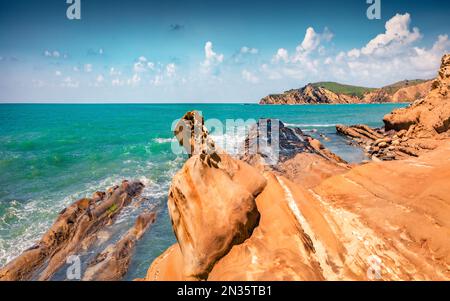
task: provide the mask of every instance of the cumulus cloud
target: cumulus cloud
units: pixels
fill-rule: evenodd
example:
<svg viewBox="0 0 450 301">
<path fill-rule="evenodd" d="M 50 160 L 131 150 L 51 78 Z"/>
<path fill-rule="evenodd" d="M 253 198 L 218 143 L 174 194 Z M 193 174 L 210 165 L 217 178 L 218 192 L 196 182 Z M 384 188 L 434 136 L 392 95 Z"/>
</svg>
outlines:
<svg viewBox="0 0 450 301">
<path fill-rule="evenodd" d="M 325 47 L 327 43 L 333 38 L 333 34 L 326 28 L 322 33 L 317 33 L 311 26 L 307 29 L 303 40 L 296 48 L 291 56 L 286 49 L 280 47 L 272 59 L 272 64 L 261 66 L 262 73 L 271 79 L 289 78 L 295 80 L 332 80 L 370 86 L 379 86 L 400 80 L 418 78 L 429 78 L 434 77 L 439 66 L 442 55 L 450 50 L 450 42 L 447 35 L 440 35 L 431 47 L 420 47 L 416 46 L 423 36 L 418 28 L 411 26 L 412 21 L 409 13 L 397 14 L 386 22 L 384 32 L 376 35 L 359 48 L 336 52 Z"/>
<path fill-rule="evenodd" d="M 296 48 L 294 53 L 290 56 L 288 50 L 284 48 L 279 48 L 275 54 L 272 59 L 272 63 L 281 63 L 279 62 L 295 64 L 299 63 L 303 63 L 311 67 L 310 60 L 310 54 L 317 53 L 321 55 L 325 53 L 325 47 L 321 44 L 325 42 L 330 42 L 334 35 L 327 27 L 320 33 L 316 32 L 313 27 L 307 27 L 304 37 L 300 44 Z"/>
<path fill-rule="evenodd" d="M 224 59 L 224 55 L 222 54 L 218 54 L 213 50 L 213 46 L 212 42 L 208 41 L 205 45 L 204 48 L 205 58 L 202 64 L 202 68 L 203 67 L 205 71 L 210 71 L 210 69 L 214 66 L 216 66 L 222 63 Z"/>
<path fill-rule="evenodd" d="M 136 61 L 133 66 L 133 69 L 135 73 L 142 73 L 146 72 L 150 70 L 154 70 L 156 64 L 150 61 L 144 56 L 140 56 Z"/>
<path fill-rule="evenodd" d="M 166 74 L 168 77 L 172 77 L 175 76 L 176 72 L 176 65 L 173 63 L 169 63 L 168 65 L 167 63 L 165 70 L 166 68 Z"/>
<path fill-rule="evenodd" d="M 289 55 L 287 50 L 283 48 L 279 48 L 273 58 L 273 61 L 276 62 L 282 62 L 280 61 L 287 63 L 289 60 Z"/>
<path fill-rule="evenodd" d="M 317 50 L 321 55 L 324 51 L 325 47 L 321 45 L 324 42 L 330 42 L 334 36 L 332 32 L 326 27 L 322 33 L 317 33 L 313 27 L 308 27 L 305 34 L 303 41 L 296 47 L 296 51 L 290 61 L 297 62 L 301 62 L 307 60 L 309 55 Z"/>
<path fill-rule="evenodd" d="M 421 38 L 421 33 L 417 27 L 410 29 L 411 18 L 409 13 L 403 14 L 405 15 L 398 14 L 386 22 L 385 27 L 385 32 L 376 36 L 375 38 L 368 42 L 368 44 L 361 49 L 361 53 L 365 55 L 390 55 L 395 54 Z"/>
</svg>

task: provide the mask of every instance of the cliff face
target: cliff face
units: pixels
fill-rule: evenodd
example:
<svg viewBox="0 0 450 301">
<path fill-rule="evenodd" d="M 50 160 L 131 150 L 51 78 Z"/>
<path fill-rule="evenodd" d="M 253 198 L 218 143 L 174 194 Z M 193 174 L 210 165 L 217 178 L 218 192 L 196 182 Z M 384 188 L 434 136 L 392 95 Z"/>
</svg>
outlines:
<svg viewBox="0 0 450 301">
<path fill-rule="evenodd" d="M 450 76 L 450 55 L 443 56 L 441 67 L 437 79 L 430 84 L 431 88 L 430 92 L 423 98 L 414 102 L 409 107 L 396 110 L 384 117 L 385 127 L 380 129 L 372 129 L 365 125 L 355 125 L 351 126 L 339 125 L 336 126 L 337 132 L 348 137 L 359 145 L 363 146 L 368 156 L 375 160 L 396 160 L 406 158 L 411 156 L 416 157 L 431 150 L 436 149 L 442 140 L 450 136 L 449 130 L 450 126 L 450 98 L 449 94 Z M 417 89 L 424 89 L 423 85 L 428 85 L 428 83 L 417 85 Z M 406 93 L 404 90 L 400 89 L 396 93 Z"/>
<path fill-rule="evenodd" d="M 438 77 L 432 84 L 432 90 L 426 97 L 415 102 L 407 108 L 399 109 L 385 116 L 384 121 L 386 130 L 393 130 L 398 131 L 403 130 L 407 130 L 411 131 L 413 135 L 420 138 L 431 137 L 438 135 L 444 135 L 448 136 L 448 132 L 450 125 L 450 55 L 447 54 L 442 58 L 442 62 Z"/>
<path fill-rule="evenodd" d="M 421 82 L 419 83 L 406 81 L 397 84 L 395 88 L 390 86 L 379 89 L 369 89 L 362 95 L 358 95 L 354 93 L 346 92 L 338 93 L 317 84 L 309 84 L 302 88 L 293 90 L 287 91 L 282 94 L 278 94 L 270 95 L 261 99 L 260 104 L 341 104 L 364 103 L 402 102 L 411 102 L 424 97 L 431 90 L 432 81 Z"/>
<path fill-rule="evenodd" d="M 291 90 L 286 92 L 282 94 L 272 95 L 265 97 L 260 101 L 260 104 L 327 104 L 350 103 L 357 103 L 362 101 L 359 98 L 354 96 L 342 94 L 338 94 L 324 88 L 320 87 L 315 87 L 309 83 L 308 85 L 300 89 L 296 90 Z"/>
</svg>

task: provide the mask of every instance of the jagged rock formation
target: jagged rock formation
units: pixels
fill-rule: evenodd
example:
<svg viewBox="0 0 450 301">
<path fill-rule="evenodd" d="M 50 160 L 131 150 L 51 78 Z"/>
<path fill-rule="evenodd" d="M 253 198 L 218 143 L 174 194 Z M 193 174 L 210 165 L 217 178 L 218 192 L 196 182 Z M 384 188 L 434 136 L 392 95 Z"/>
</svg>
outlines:
<svg viewBox="0 0 450 301">
<path fill-rule="evenodd" d="M 128 270 L 128 268 L 134 248 L 137 242 L 156 219 L 156 212 L 146 212 L 139 215 L 134 226 L 116 243 L 108 245 L 105 250 L 98 254 L 93 261 L 89 263 L 88 267 L 83 276 L 83 281 L 116 281 L 122 279 Z"/>
<path fill-rule="evenodd" d="M 184 276 L 190 279 L 205 279 L 217 260 L 227 253 L 233 245 L 241 243 L 250 236 L 254 228 L 259 223 L 259 213 L 255 205 L 255 198 L 262 190 L 266 184 L 265 179 L 252 168 L 243 162 L 236 160 L 224 153 L 219 153 L 210 146 L 214 143 L 204 144 L 209 139 L 207 131 L 203 125 L 203 119 L 197 112 L 189 112 L 180 121 L 175 130 L 175 135 L 180 143 L 189 151 L 200 150 L 198 153 L 194 152 L 181 170 L 174 176 L 172 185 L 169 192 L 168 206 L 176 236 L 183 254 L 184 264 Z M 183 144 L 188 137 L 190 144 Z"/>
<path fill-rule="evenodd" d="M 329 176 L 346 171 L 349 167 L 348 163 L 341 158 L 324 147 L 320 141 L 306 134 L 299 128 L 294 128 L 286 127 L 280 120 L 260 119 L 255 127 L 251 128 L 245 141 L 242 155 L 237 156 L 239 159 L 244 161 L 261 171 L 270 171 L 285 176 L 295 182 L 299 182 L 308 187 L 313 186 Z M 273 139 L 278 139 L 276 143 L 278 147 L 274 149 L 266 146 L 264 142 Z M 273 137 L 265 137 L 265 133 L 270 133 L 275 129 L 278 134 Z M 276 122 L 276 127 L 272 129 L 272 124 Z"/>
<path fill-rule="evenodd" d="M 281 94 L 275 94 L 267 96 L 260 100 L 260 104 L 341 104 L 364 103 L 406 102 L 412 102 L 425 96 L 431 90 L 432 81 L 424 81 L 417 80 L 413 81 L 405 81 L 378 89 L 348 86 L 335 83 L 324 83 L 309 84 L 302 88 L 287 91 Z M 326 89 L 327 85 L 331 84 L 338 87 L 349 87 L 343 89 L 343 92 L 333 91 L 333 89 Z M 352 92 L 353 88 L 356 92 Z"/>
<path fill-rule="evenodd" d="M 0 280 L 28 280 L 32 279 L 47 280 L 60 268 L 65 264 L 67 258 L 72 255 L 82 248 L 86 248 L 93 243 L 99 230 L 112 223 L 117 214 L 135 198 L 140 194 L 144 186 L 143 183 L 123 181 L 121 185 L 110 188 L 107 192 L 97 192 L 90 198 L 81 199 L 63 210 L 59 215 L 57 219 L 50 229 L 45 233 L 40 241 L 34 246 L 27 250 L 0 270 Z"/>
<path fill-rule="evenodd" d="M 384 119 L 385 127 L 387 131 L 392 130 L 398 131 L 403 130 L 408 130 L 412 127 L 412 133 L 415 137 L 422 138 L 427 138 L 441 134 L 448 133 L 450 125 L 450 53 L 442 57 L 442 62 L 438 77 L 432 84 L 432 89 L 426 98 L 417 101 L 407 108 L 396 110 L 390 114 L 386 115 Z"/>
<path fill-rule="evenodd" d="M 227 280 L 411 280 L 450 280 L 450 226 L 448 222 L 450 214 L 450 188 L 444 184 L 450 177 L 450 161 L 441 159 L 450 155 L 450 143 L 447 141 L 434 151 L 422 157 L 392 162 L 374 162 L 351 169 L 343 167 L 336 174 L 327 176 L 323 181 L 305 186 L 302 179 L 292 180 L 283 175 L 279 167 L 302 154 L 297 154 L 276 165 L 265 168 L 254 168 L 236 159 L 220 155 L 240 167 L 232 174 L 220 165 L 226 160 L 220 162 L 218 167 L 210 166 L 197 155 L 191 157 L 174 179 L 170 191 L 186 191 L 169 197 L 169 208 L 178 243 L 168 249 L 154 261 L 147 273 L 145 280 L 183 280 L 190 279 Z M 251 216 L 254 210 L 258 210 L 259 222 L 243 227 L 236 227 L 236 213 L 229 209 L 237 206 L 242 215 Z M 306 144 L 304 154 L 338 166 L 338 162 L 324 158 L 310 149 L 310 145 Z M 253 199 L 250 209 L 241 207 L 236 187 L 241 185 L 247 188 L 240 190 L 245 200 Z M 242 238 L 238 240 L 230 239 L 235 236 Z"/>
<path fill-rule="evenodd" d="M 431 92 L 424 98 L 416 101 L 408 107 L 396 110 L 384 117 L 385 129 L 372 129 L 364 125 L 358 125 L 349 127 L 342 125 L 336 125 L 337 132 L 349 137 L 358 144 L 363 146 L 369 156 L 375 160 L 396 160 L 411 156 L 417 157 L 424 152 L 435 149 L 440 143 L 441 139 L 449 137 L 450 117 L 450 96 L 449 92 L 450 82 L 450 55 L 445 55 L 442 60 L 442 64 L 437 79 L 433 82 Z"/>
<path fill-rule="evenodd" d="M 397 160 L 407 158 L 411 156 L 417 157 L 422 153 L 436 148 L 440 143 L 434 139 L 417 139 L 413 134 L 413 130 L 389 131 L 387 132 L 383 129 L 372 129 L 365 125 L 357 125 L 351 126 L 337 125 L 336 129 L 339 134 L 346 136 L 352 139 L 352 141 L 359 145 L 364 149 L 367 156 L 373 160 Z"/>
</svg>

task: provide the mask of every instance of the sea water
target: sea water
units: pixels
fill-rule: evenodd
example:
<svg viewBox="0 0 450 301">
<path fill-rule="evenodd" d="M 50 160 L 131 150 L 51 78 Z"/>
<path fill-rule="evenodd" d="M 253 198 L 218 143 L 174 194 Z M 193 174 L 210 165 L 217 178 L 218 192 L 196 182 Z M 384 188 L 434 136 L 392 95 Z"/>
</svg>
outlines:
<svg viewBox="0 0 450 301">
<path fill-rule="evenodd" d="M 171 178 L 183 164 L 186 156 L 174 154 L 171 149 L 172 136 L 171 124 L 186 112 L 194 109 L 202 112 L 206 119 L 241 119 L 278 118 L 288 126 L 301 128 L 307 133 L 318 137 L 330 149 L 350 162 L 357 162 L 364 159 L 363 152 L 356 147 L 348 145 L 347 141 L 335 133 L 335 124 L 367 124 L 371 126 L 382 126 L 382 117 L 387 113 L 406 104 L 321 105 L 277 106 L 263 106 L 252 104 L 96 104 L 89 105 L 70 104 L 1 104 L 0 109 L 0 267 L 33 245 L 52 224 L 60 211 L 78 199 L 120 183 L 123 179 L 140 180 L 146 185 L 143 195 L 148 199 L 141 207 L 129 206 L 122 211 L 114 225 L 122 233 L 132 226 L 139 213 L 145 208 L 157 209 L 159 214 L 155 224 L 138 243 L 128 273 L 124 279 L 128 280 L 144 276 L 151 262 L 175 241 L 166 206 L 167 196 Z M 215 134 L 215 140 L 223 141 L 226 137 Z M 227 137 L 240 139 L 244 137 Z"/>
</svg>

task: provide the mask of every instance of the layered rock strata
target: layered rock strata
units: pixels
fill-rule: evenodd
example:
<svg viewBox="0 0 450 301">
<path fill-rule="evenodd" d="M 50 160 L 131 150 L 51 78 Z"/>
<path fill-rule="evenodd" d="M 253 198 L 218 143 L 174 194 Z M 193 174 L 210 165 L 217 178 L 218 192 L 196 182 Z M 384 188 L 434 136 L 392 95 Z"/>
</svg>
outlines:
<svg viewBox="0 0 450 301">
<path fill-rule="evenodd" d="M 0 280 L 28 280 L 32 279 L 47 280 L 51 278 L 55 272 L 65 264 L 68 257 L 77 253 L 79 250 L 88 248 L 96 239 L 96 235 L 99 231 L 113 222 L 118 213 L 136 197 L 140 194 L 144 186 L 143 183 L 123 181 L 121 185 L 110 188 L 107 192 L 97 192 L 90 198 L 85 198 L 77 201 L 62 211 L 55 222 L 37 244 L 27 250 L 0 270 Z"/>
</svg>

